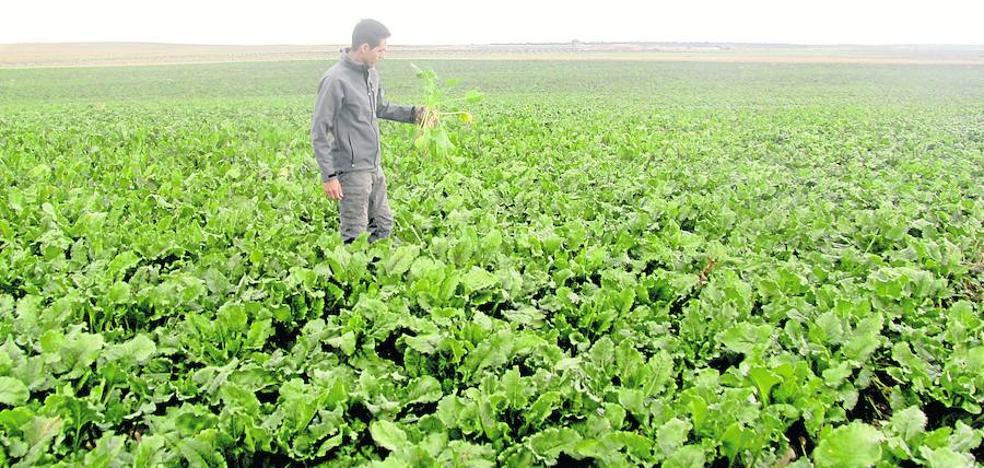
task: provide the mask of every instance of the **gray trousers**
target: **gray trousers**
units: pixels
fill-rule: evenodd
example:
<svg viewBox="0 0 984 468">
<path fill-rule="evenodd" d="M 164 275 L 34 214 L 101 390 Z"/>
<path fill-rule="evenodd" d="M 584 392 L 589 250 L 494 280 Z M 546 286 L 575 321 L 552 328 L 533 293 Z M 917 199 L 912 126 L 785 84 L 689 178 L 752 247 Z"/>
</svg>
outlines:
<svg viewBox="0 0 984 468">
<path fill-rule="evenodd" d="M 348 172 L 339 174 L 338 179 L 341 186 L 343 196 L 339 203 L 340 231 L 343 242 L 347 243 L 352 241 L 364 232 L 368 230 L 370 234 L 369 241 L 372 242 L 389 236 L 393 227 L 393 219 L 388 202 L 385 176 L 381 168 L 371 170 Z"/>
</svg>

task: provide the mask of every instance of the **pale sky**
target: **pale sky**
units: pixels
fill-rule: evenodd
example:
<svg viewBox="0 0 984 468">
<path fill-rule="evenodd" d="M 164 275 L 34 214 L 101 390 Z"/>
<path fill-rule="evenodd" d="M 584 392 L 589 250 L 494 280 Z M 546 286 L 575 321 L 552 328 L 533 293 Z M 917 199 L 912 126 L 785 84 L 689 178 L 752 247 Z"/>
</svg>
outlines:
<svg viewBox="0 0 984 468">
<path fill-rule="evenodd" d="M 336 44 L 349 42 L 353 25 L 361 18 L 375 18 L 386 24 L 393 34 L 388 43 L 395 45 L 454 44 L 481 44 L 511 42 L 624 41 L 681 42 L 746 42 L 816 44 L 984 44 L 984 0 L 944 0 L 922 1 L 890 0 L 755 0 L 743 1 L 709 0 L 651 1 L 635 0 L 571 0 L 563 1 L 497 0 L 478 2 L 443 0 L 312 1 L 294 0 L 255 2 L 240 0 L 181 0 L 159 1 L 119 0 L 4 0 L 0 10 L 0 43 L 120 41 L 217 44 Z"/>
</svg>

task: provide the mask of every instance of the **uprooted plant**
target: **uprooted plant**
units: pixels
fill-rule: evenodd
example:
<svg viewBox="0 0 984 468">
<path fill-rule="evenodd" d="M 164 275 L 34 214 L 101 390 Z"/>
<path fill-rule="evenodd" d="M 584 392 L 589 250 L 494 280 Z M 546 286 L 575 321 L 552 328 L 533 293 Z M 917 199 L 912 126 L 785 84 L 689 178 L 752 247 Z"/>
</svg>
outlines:
<svg viewBox="0 0 984 468">
<path fill-rule="evenodd" d="M 459 97 L 452 97 L 448 92 L 460 83 L 456 80 L 447 80 L 442 83 L 435 72 L 431 70 L 424 70 L 412 64 L 418 78 L 422 80 L 424 91 L 424 100 L 425 110 L 418 120 L 418 125 L 414 137 L 414 146 L 419 150 L 431 156 L 445 157 L 455 149 L 455 145 L 452 141 L 451 136 L 453 129 L 446 124 L 450 121 L 467 124 L 471 124 L 475 121 L 472 114 L 461 109 L 461 104 L 476 104 L 484 100 L 484 95 L 476 90 L 471 90 Z"/>
</svg>

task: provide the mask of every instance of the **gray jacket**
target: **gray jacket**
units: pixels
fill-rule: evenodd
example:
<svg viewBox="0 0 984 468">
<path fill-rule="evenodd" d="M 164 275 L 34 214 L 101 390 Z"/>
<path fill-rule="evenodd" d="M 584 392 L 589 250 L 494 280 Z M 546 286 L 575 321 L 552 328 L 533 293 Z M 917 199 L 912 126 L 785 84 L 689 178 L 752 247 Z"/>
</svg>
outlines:
<svg viewBox="0 0 984 468">
<path fill-rule="evenodd" d="M 342 51 L 341 59 L 323 75 L 312 119 L 311 137 L 315 156 L 322 176 L 322 181 L 326 181 L 343 172 L 374 169 L 379 167 L 381 152 L 379 125 L 379 118 L 409 123 L 414 121 L 415 107 L 391 105 L 385 101 L 377 70 L 355 61 L 348 56 L 347 49 Z"/>
</svg>

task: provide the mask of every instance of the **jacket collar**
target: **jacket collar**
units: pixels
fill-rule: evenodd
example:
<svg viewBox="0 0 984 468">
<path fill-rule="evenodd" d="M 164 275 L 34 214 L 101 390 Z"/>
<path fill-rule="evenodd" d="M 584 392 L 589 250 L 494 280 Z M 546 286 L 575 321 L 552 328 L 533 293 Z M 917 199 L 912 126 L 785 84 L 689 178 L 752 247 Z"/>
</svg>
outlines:
<svg viewBox="0 0 984 468">
<path fill-rule="evenodd" d="M 356 61 L 349 56 L 350 48 L 344 48 L 340 50 L 341 55 L 340 59 L 340 63 L 351 69 L 365 73 L 368 73 L 369 68 L 366 64 Z"/>
</svg>

